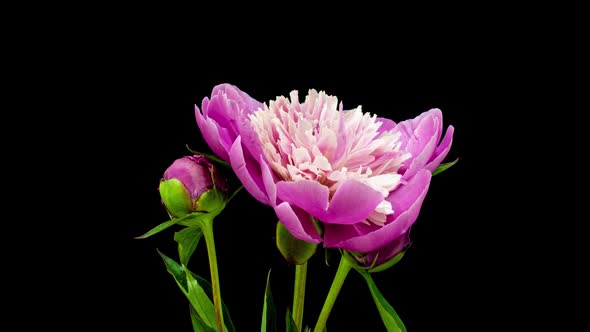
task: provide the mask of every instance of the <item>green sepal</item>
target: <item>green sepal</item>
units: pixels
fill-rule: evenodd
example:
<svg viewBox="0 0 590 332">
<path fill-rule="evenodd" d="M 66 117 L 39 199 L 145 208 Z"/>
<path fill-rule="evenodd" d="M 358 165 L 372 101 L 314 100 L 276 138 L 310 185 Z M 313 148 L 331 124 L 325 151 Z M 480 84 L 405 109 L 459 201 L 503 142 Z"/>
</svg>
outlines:
<svg viewBox="0 0 590 332">
<path fill-rule="evenodd" d="M 268 271 L 264 299 L 262 316 L 261 327 L 261 332 L 277 332 L 276 319 L 276 310 L 273 299 L 271 290 L 270 281 L 270 270 Z"/>
<path fill-rule="evenodd" d="M 224 208 L 226 204 L 226 194 L 223 192 L 215 188 L 212 188 L 201 195 L 197 201 L 196 206 L 198 211 L 206 212 L 215 216 L 219 214 Z"/>
<path fill-rule="evenodd" d="M 403 257 L 405 253 L 411 244 L 411 243 L 404 247 L 404 249 L 394 256 L 387 261 L 375 266 L 376 263 L 379 258 L 379 253 L 376 254 L 375 257 L 369 266 L 366 266 L 358 262 L 363 260 L 364 254 L 346 250 L 341 250 L 341 254 L 346 258 L 353 268 L 362 272 L 367 272 L 372 273 L 381 272 L 386 270 L 397 264 Z"/>
<path fill-rule="evenodd" d="M 399 262 L 403 257 L 406 251 L 404 250 L 396 255 L 386 262 L 381 264 L 374 268 L 369 268 L 366 272 L 372 273 L 381 272 L 390 268 Z"/>
<path fill-rule="evenodd" d="M 446 163 L 439 164 L 436 169 L 432 172 L 432 176 L 434 176 L 448 169 L 454 165 L 458 162 L 459 158 L 458 158 L 454 160 L 454 161 Z"/>
<path fill-rule="evenodd" d="M 302 265 L 314 255 L 317 249 L 317 244 L 303 241 L 296 238 L 291 234 L 283 224 L 279 220 L 276 227 L 276 245 L 282 255 L 287 261 L 290 264 Z"/>
<path fill-rule="evenodd" d="M 179 179 L 173 178 L 168 180 L 161 180 L 159 186 L 159 191 L 161 199 L 170 215 L 176 218 L 182 217 L 193 211 L 193 203 L 189 192 L 184 185 Z"/>
</svg>

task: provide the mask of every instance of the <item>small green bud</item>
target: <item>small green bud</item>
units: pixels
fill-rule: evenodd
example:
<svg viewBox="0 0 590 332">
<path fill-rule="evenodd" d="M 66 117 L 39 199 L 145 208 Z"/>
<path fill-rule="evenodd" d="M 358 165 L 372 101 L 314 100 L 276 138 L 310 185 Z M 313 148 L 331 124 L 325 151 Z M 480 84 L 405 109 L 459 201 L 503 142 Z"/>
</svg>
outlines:
<svg viewBox="0 0 590 332">
<path fill-rule="evenodd" d="M 228 189 L 226 182 L 219 174 L 216 168 L 202 155 L 195 155 L 193 156 L 185 156 L 174 161 L 170 167 L 165 171 L 159 187 L 160 194 L 162 201 L 168 212 L 174 218 L 180 218 L 192 212 L 198 211 L 203 212 L 218 213 L 223 209 Z"/>
<path fill-rule="evenodd" d="M 279 220 L 276 227 L 276 245 L 282 255 L 287 261 L 290 264 L 300 265 L 305 263 L 315 254 L 317 247 L 317 243 L 311 243 L 300 240 L 294 237 Z"/>
</svg>

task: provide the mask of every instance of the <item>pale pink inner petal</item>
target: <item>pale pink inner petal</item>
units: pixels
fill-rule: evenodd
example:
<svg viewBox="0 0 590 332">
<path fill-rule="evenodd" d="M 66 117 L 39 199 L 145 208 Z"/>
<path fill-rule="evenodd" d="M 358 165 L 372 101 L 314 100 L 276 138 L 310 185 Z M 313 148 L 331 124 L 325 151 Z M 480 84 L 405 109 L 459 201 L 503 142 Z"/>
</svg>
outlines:
<svg viewBox="0 0 590 332">
<path fill-rule="evenodd" d="M 300 103 L 297 91 L 290 92 L 290 99 L 281 96 L 249 115 L 251 123 L 258 134 L 263 148 L 263 153 L 280 181 L 315 181 L 328 188 L 330 199 L 345 180 L 356 180 L 382 194 L 383 200 L 366 220 L 382 227 L 388 215 L 394 212 L 389 202 L 385 200 L 389 193 L 401 184 L 402 179 L 398 171 L 411 155 L 400 150 L 401 144 L 400 133 L 394 133 L 390 130 L 393 126 L 391 121 L 386 124 L 387 130 L 379 129 L 384 123 L 374 115 L 363 113 L 360 106 L 351 110 L 343 111 L 336 97 L 311 89 L 306 97 L 304 103 Z"/>
</svg>

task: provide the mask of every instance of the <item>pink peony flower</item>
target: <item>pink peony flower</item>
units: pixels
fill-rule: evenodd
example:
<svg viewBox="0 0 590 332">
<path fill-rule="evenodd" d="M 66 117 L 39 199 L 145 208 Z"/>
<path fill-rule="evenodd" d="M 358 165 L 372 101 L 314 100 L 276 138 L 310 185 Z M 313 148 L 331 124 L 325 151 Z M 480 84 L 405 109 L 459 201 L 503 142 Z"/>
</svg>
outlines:
<svg viewBox="0 0 590 332">
<path fill-rule="evenodd" d="M 452 141 L 453 127 L 449 126 L 445 136 L 439 145 L 443 130 L 441 110 L 436 109 L 420 114 L 417 118 L 399 123 L 362 112 L 361 107 L 345 111 L 336 98 L 311 89 L 303 102 L 299 102 L 297 90 L 290 93 L 290 99 L 281 97 L 262 105 L 232 85 L 224 84 L 214 88 L 211 101 L 203 100 L 202 113 L 196 108 L 197 123 L 205 139 L 214 152 L 230 163 L 234 171 L 250 194 L 263 203 L 273 207 L 279 219 L 294 236 L 302 240 L 315 243 L 324 242 L 324 247 L 335 247 L 358 252 L 367 253 L 380 249 L 406 234 L 416 219 L 430 183 L 431 173 L 449 152 Z M 321 226 L 319 231 L 315 224 L 318 220 Z"/>
</svg>

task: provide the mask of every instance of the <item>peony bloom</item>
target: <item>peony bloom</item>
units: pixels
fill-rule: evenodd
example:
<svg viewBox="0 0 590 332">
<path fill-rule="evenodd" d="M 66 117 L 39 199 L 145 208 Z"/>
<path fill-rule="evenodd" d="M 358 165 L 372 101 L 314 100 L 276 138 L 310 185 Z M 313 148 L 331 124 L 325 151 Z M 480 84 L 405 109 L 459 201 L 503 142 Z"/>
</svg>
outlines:
<svg viewBox="0 0 590 332">
<path fill-rule="evenodd" d="M 311 89 L 304 102 L 300 102 L 297 91 L 291 92 L 290 99 L 281 96 L 263 106 L 233 86 L 223 85 L 215 88 L 213 93 L 220 101 L 212 108 L 212 102 L 203 101 L 203 113 L 196 111 L 197 123 L 210 147 L 222 158 L 229 161 L 234 171 L 250 194 L 263 203 L 273 207 L 279 219 L 295 237 L 308 242 L 318 243 L 323 241 L 325 247 L 335 247 L 362 253 L 368 253 L 382 248 L 407 233 L 417 217 L 430 182 L 431 173 L 446 156 L 452 143 L 453 127 L 449 126 L 445 136 L 439 144 L 443 132 L 441 111 L 436 109 L 420 114 L 417 118 L 399 123 L 362 112 L 361 107 L 344 111 L 337 98 Z"/>
<path fill-rule="evenodd" d="M 210 208 L 209 206 L 203 206 L 202 200 L 210 190 L 215 189 L 222 193 L 227 192 L 228 189 L 225 180 L 219 174 L 214 166 L 202 155 L 195 155 L 193 156 L 187 156 L 177 159 L 166 169 L 160 182 L 159 189 L 162 201 L 168 212 L 173 217 L 180 218 L 192 212 L 206 210 Z M 209 199 L 206 204 L 211 204 Z"/>
</svg>

